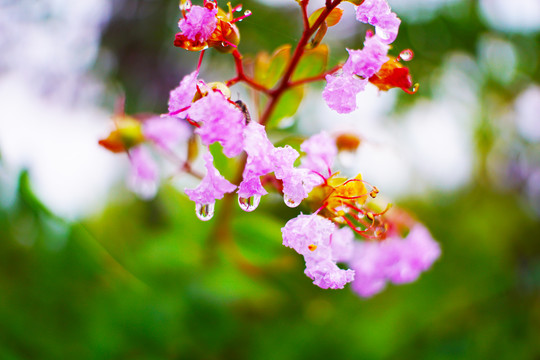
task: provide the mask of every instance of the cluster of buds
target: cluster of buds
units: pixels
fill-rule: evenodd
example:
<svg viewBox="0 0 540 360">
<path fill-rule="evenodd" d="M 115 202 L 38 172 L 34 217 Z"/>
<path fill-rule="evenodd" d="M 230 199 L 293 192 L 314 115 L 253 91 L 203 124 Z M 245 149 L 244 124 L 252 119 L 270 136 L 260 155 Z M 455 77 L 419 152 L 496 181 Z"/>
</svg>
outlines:
<svg viewBox="0 0 540 360">
<path fill-rule="evenodd" d="M 233 13 L 241 11 L 241 5 L 234 8 L 228 3 L 228 11 L 221 10 L 214 1 L 204 0 L 203 6 L 196 6 L 187 0 L 181 2 L 182 17 L 174 45 L 190 51 L 201 51 L 201 59 L 196 70 L 182 79 L 178 86 L 170 92 L 167 114 L 152 117 L 128 116 L 121 111 L 115 117 L 116 128 L 99 144 L 114 152 L 126 152 L 132 164 L 131 187 L 146 198 L 154 195 L 159 181 L 158 166 L 146 147 L 152 146 L 176 161 L 182 161 L 181 169 L 201 179 L 194 189 L 185 189 L 186 195 L 194 202 L 197 216 L 204 221 L 212 220 L 216 201 L 236 191 L 239 205 L 246 212 L 254 211 L 269 190 L 279 193 L 288 207 L 298 207 L 302 202 L 310 214 L 301 214 L 283 226 L 283 244 L 303 255 L 306 263 L 305 273 L 318 287 L 337 289 L 350 282 L 357 293 L 366 297 L 381 291 L 388 281 L 398 284 L 413 281 L 439 257 L 440 249 L 425 227 L 400 211 L 389 212 L 389 204 L 383 209 L 375 202 L 379 189 L 363 180 L 361 174 L 349 180 L 333 170 L 338 151 L 354 151 L 360 144 L 359 139 L 352 134 L 341 134 L 335 137 L 323 132 L 306 139 L 300 146 L 300 152 L 288 145 L 277 147 L 269 140 L 265 125 L 269 112 L 258 121 L 252 120 L 244 102 L 232 100 L 229 86 L 241 80 L 270 97 L 270 112 L 283 91 L 294 84 L 289 81 L 309 38 L 342 0 L 326 1 L 326 6 L 315 13 L 320 18 L 312 26 L 306 12 L 308 0 L 301 1 L 306 29 L 284 78 L 275 89 L 269 89 L 251 79 L 244 73 L 241 56 L 237 48 L 241 35 L 235 24 L 252 13 L 234 19 Z M 352 112 L 356 107 L 356 96 L 369 82 L 385 91 L 395 86 L 411 93 L 412 82 L 408 69 L 399 62 L 412 59 L 411 50 L 403 51 L 396 59 L 387 53 L 398 32 L 400 21 L 384 0 L 366 0 L 355 4 L 356 16 L 359 21 L 375 26 L 375 33 L 368 31 L 362 50 L 349 50 L 349 59 L 335 70 L 314 78 L 328 81 L 322 95 L 329 107 L 340 113 Z M 207 83 L 198 77 L 203 52 L 209 48 L 214 48 L 221 52 L 232 52 L 239 76 L 226 82 Z M 229 158 L 240 157 L 240 170 L 238 180 L 229 181 L 216 169 L 209 145 L 219 143 L 225 156 Z M 206 172 L 204 176 L 192 171 L 190 163 L 193 157 L 192 144 L 202 143 Z M 174 152 L 180 143 L 188 144 L 188 152 L 184 158 Z M 346 264 L 351 269 L 341 269 L 337 263 Z"/>
</svg>

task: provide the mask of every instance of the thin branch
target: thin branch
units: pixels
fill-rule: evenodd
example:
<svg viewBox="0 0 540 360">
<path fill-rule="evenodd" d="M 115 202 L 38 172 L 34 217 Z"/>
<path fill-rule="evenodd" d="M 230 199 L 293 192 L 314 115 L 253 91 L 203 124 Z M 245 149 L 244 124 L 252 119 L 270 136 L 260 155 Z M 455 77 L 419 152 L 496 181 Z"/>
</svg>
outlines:
<svg viewBox="0 0 540 360">
<path fill-rule="evenodd" d="M 303 18 L 304 26 L 304 31 L 306 31 L 308 30 L 310 26 L 309 24 L 309 20 L 307 12 L 307 6 L 309 2 L 309 0 L 302 0 L 301 3 L 302 14 Z"/>
<path fill-rule="evenodd" d="M 242 62 L 243 57 L 239 51 L 235 49 L 232 54 L 235 62 L 236 67 L 237 75 L 236 77 L 226 82 L 226 86 L 231 86 L 239 82 L 243 82 L 250 86 L 254 89 L 260 91 L 264 93 L 269 94 L 270 90 L 265 86 L 256 82 L 256 81 L 247 76 L 245 73 L 243 65 L 243 60 Z"/>
<path fill-rule="evenodd" d="M 338 71 L 343 65 L 342 66 L 341 64 L 336 66 L 330 70 L 327 71 L 315 76 L 306 78 L 291 82 L 289 82 L 289 87 L 294 87 L 308 83 L 325 80 L 325 77 L 334 73 Z"/>
</svg>

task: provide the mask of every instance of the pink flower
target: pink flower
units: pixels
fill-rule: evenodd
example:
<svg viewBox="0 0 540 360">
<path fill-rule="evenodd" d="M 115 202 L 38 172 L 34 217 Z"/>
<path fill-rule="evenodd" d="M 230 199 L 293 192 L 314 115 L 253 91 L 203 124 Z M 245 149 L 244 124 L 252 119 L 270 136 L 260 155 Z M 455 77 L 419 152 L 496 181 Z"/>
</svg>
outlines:
<svg viewBox="0 0 540 360">
<path fill-rule="evenodd" d="M 255 122 L 251 122 L 246 127 L 243 134 L 244 142 L 244 149 L 247 154 L 247 161 L 244 174 L 253 174 L 259 176 L 267 174 L 273 171 L 274 167 L 273 161 L 273 157 L 275 149 L 272 143 L 268 139 L 264 126 L 261 125 Z"/>
<path fill-rule="evenodd" d="M 191 200 L 200 205 L 213 205 L 217 199 L 222 199 L 225 193 L 233 192 L 236 188 L 236 186 L 232 184 L 224 178 L 214 166 L 213 163 L 213 158 L 209 150 L 204 156 L 205 164 L 207 172 L 199 185 L 194 189 L 185 189 L 185 192 Z"/>
<path fill-rule="evenodd" d="M 217 19 L 216 17 L 218 10 L 217 8 L 211 10 L 205 7 L 197 6 L 192 6 L 183 19 L 179 21 L 178 25 L 183 35 L 190 40 L 197 42 L 206 42 L 210 37 L 216 28 L 217 23 Z"/>
<path fill-rule="evenodd" d="M 343 71 L 339 74 L 327 75 L 326 78 L 327 84 L 322 94 L 323 99 L 324 99 L 329 107 L 339 113 L 349 113 L 356 110 L 356 97 L 359 92 L 363 91 L 369 79 L 361 79 L 349 73 Z"/>
<path fill-rule="evenodd" d="M 140 145 L 129 150 L 129 157 L 131 165 L 131 171 L 128 180 L 128 187 L 142 198 L 145 199 L 149 199 L 155 196 L 157 192 L 159 179 L 158 172 L 158 166 L 146 148 Z"/>
<path fill-rule="evenodd" d="M 392 247 L 391 251 L 394 261 L 387 270 L 387 277 L 395 284 L 409 283 L 415 281 L 420 275 L 424 271 L 430 268 L 434 261 L 440 256 L 441 252 L 440 248 L 437 242 L 433 240 L 428 230 L 423 225 L 417 224 L 410 231 L 404 240 L 393 239 Z"/>
<path fill-rule="evenodd" d="M 349 53 L 349 57 L 343 68 L 343 72 L 357 75 L 368 79 L 380 70 L 383 64 L 389 60 L 387 53 L 389 49 L 388 45 L 381 41 L 380 36 L 374 35 L 376 36 L 366 37 L 363 49 L 359 50 L 346 49 Z"/>
<path fill-rule="evenodd" d="M 301 144 L 301 150 L 306 153 L 301 162 L 301 166 L 321 174 L 326 174 L 331 175 L 331 170 L 335 156 L 336 157 L 338 150 L 334 140 L 325 132 L 320 133 L 312 136 Z"/>
<path fill-rule="evenodd" d="M 299 205 L 302 200 L 306 198 L 311 190 L 322 182 L 321 178 L 308 169 L 299 169 L 294 167 L 295 160 L 299 157 L 299 153 L 288 145 L 282 148 L 276 148 L 273 155 L 274 159 L 274 171 L 275 177 L 283 182 L 283 190 L 285 203 L 290 207 L 295 207 Z"/>
<path fill-rule="evenodd" d="M 171 91 L 168 104 L 168 111 L 178 117 L 183 117 L 189 107 L 192 103 L 197 90 L 196 86 L 197 84 L 197 80 L 198 72 L 194 71 L 183 78 L 178 87 Z"/>
<path fill-rule="evenodd" d="M 244 175 L 243 179 L 239 186 L 238 192 L 238 196 L 245 199 L 249 198 L 253 196 L 262 196 L 267 194 L 267 192 L 262 185 L 260 180 L 260 176 L 249 174 L 247 175 Z"/>
<path fill-rule="evenodd" d="M 223 147 L 223 153 L 228 157 L 233 157 L 239 155 L 243 149 L 243 131 L 245 127 L 245 118 L 241 111 L 234 105 L 229 102 L 224 95 L 217 91 L 211 92 L 206 96 L 194 103 L 189 110 L 189 117 L 194 121 L 202 123 L 201 127 L 196 129 L 195 132 L 200 135 L 203 144 L 208 145 L 218 141 Z"/>
<path fill-rule="evenodd" d="M 347 227 L 338 229 L 333 232 L 331 240 L 332 256 L 332 260 L 336 262 L 347 262 L 351 260 L 353 255 L 355 241 L 354 240 L 355 237 L 353 231 Z"/>
<path fill-rule="evenodd" d="M 243 179 L 239 187 L 238 196 L 242 198 L 248 198 L 255 195 L 262 196 L 268 193 L 263 187 L 260 180 L 260 176 L 266 175 L 274 170 L 273 162 L 274 146 L 268 139 L 264 127 L 256 122 L 251 122 L 244 128 L 244 149 L 247 154 L 247 158 L 246 165 L 243 172 Z"/>
<path fill-rule="evenodd" d="M 340 289 L 344 287 L 346 283 L 351 282 L 354 278 L 354 271 L 340 269 L 332 259 L 332 248 L 330 242 L 331 236 L 336 230 L 336 226 L 329 220 L 315 214 L 310 215 L 301 215 L 291 220 L 282 228 L 283 240 L 283 245 L 292 248 L 298 253 L 304 256 L 306 264 L 305 274 L 312 279 L 314 284 L 325 289 Z"/>
<path fill-rule="evenodd" d="M 386 270 L 388 266 L 387 254 L 384 249 L 382 244 L 378 242 L 364 241 L 354 243 L 354 252 L 351 260 L 349 264 L 355 271 L 356 276 L 352 286 L 353 290 L 363 297 L 370 297 L 382 291 L 386 286 Z"/>
<path fill-rule="evenodd" d="M 356 97 L 358 93 L 364 90 L 369 78 L 377 72 L 388 59 L 387 53 L 389 46 L 382 42 L 378 35 L 366 37 L 363 50 L 355 50 L 347 49 L 349 53 L 349 57 L 347 61 L 344 65 L 341 73 L 326 76 L 327 84 L 323 92 L 323 98 L 329 107 L 339 113 L 349 113 L 356 110 Z M 359 75 L 362 79 L 358 78 Z"/>
<path fill-rule="evenodd" d="M 261 185 L 259 177 L 269 173 L 274 172 L 276 178 L 282 180 L 283 184 L 283 189 L 286 205 L 293 207 L 299 205 L 302 200 L 307 197 L 312 188 L 321 183 L 322 179 L 318 176 L 307 169 L 299 169 L 294 167 L 295 160 L 299 157 L 299 153 L 294 149 L 289 146 L 275 148 L 272 143 L 268 140 L 264 127 L 258 123 L 252 122 L 244 129 L 244 149 L 248 155 L 246 164 L 243 174 L 243 180 L 240 185 L 238 193 L 240 197 L 247 198 L 256 195 L 262 196 L 267 193 Z"/>
<path fill-rule="evenodd" d="M 375 26 L 377 35 L 379 35 L 382 41 L 388 44 L 392 43 L 396 39 L 401 21 L 391 10 L 386 0 L 365 0 L 362 4 L 356 7 L 356 16 L 357 20 Z"/>
<path fill-rule="evenodd" d="M 351 288 L 363 297 L 370 297 L 383 290 L 388 280 L 396 284 L 409 283 L 415 281 L 423 271 L 429 269 L 435 260 L 439 257 L 441 252 L 438 243 L 434 241 L 429 232 L 422 224 L 416 224 L 405 238 L 393 237 L 380 242 L 365 241 L 355 243 L 353 256 L 349 264 L 357 273 Z"/>
<path fill-rule="evenodd" d="M 166 151 L 170 151 L 178 144 L 187 140 L 191 134 L 191 129 L 187 123 L 175 117 L 168 116 L 160 117 L 156 116 L 146 120 L 143 124 L 143 133 L 146 139 L 151 141 L 160 148 Z"/>
</svg>

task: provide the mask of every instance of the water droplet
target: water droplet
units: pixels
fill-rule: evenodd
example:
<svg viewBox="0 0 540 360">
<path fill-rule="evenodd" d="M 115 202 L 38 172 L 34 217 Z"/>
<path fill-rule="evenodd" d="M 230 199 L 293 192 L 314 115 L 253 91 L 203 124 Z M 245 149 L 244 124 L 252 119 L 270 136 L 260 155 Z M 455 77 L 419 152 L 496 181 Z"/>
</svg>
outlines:
<svg viewBox="0 0 540 360">
<path fill-rule="evenodd" d="M 290 198 L 286 195 L 284 195 L 284 201 L 286 205 L 292 208 L 296 207 L 302 202 L 300 201 L 295 201 L 295 200 Z"/>
<path fill-rule="evenodd" d="M 259 195 L 255 195 L 247 198 L 239 197 L 238 198 L 238 202 L 241 209 L 247 212 L 250 212 L 255 210 L 258 206 L 260 202 L 261 196 Z"/>
<path fill-rule="evenodd" d="M 244 16 L 249 16 L 253 13 L 249 10 L 246 10 L 244 13 Z"/>
<path fill-rule="evenodd" d="M 221 42 L 221 46 L 223 47 L 227 47 L 229 45 L 225 42 Z"/>
<path fill-rule="evenodd" d="M 197 203 L 196 206 L 196 214 L 199 219 L 203 221 L 207 221 L 211 219 L 214 215 L 214 213 L 215 203 L 207 204 L 201 204 Z"/>
<path fill-rule="evenodd" d="M 237 6 L 235 11 L 238 12 L 240 12 L 242 9 L 242 5 L 239 5 Z"/>
<path fill-rule="evenodd" d="M 404 61 L 409 61 L 413 59 L 414 55 L 413 51 L 410 49 L 406 49 L 402 51 L 401 51 L 399 55 L 399 58 Z"/>
<path fill-rule="evenodd" d="M 190 0 L 183 1 L 181 0 L 179 6 L 181 11 L 189 11 L 192 5 Z"/>
</svg>

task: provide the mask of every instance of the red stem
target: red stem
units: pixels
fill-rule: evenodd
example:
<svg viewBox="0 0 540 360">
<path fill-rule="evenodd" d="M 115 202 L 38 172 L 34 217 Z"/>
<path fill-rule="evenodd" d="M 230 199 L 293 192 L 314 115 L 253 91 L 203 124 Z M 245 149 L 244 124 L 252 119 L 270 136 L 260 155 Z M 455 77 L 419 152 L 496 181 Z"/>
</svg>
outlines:
<svg viewBox="0 0 540 360">
<path fill-rule="evenodd" d="M 290 87 L 300 86 L 301 85 L 312 82 L 325 80 L 325 77 L 334 73 L 338 71 L 344 65 L 340 64 L 338 65 L 337 65 L 333 68 L 321 74 L 311 77 L 306 78 L 291 82 L 289 84 Z"/>
<path fill-rule="evenodd" d="M 327 1 L 327 7 L 322 12 L 313 25 L 304 31 L 298 43 L 286 69 L 281 81 L 277 86 L 269 92 L 270 98 L 259 122 L 264 125 L 268 122 L 272 113 L 284 92 L 290 88 L 291 86 L 290 80 L 305 50 L 305 47 L 311 37 L 326 19 L 332 10 L 340 4 L 342 0 L 336 0 L 332 2 Z"/>
<path fill-rule="evenodd" d="M 235 62 L 237 75 L 236 77 L 226 82 L 226 86 L 231 86 L 241 81 L 245 82 L 247 84 L 253 88 L 264 93 L 269 94 L 270 90 L 263 85 L 258 83 L 246 75 L 243 67 L 242 56 L 240 52 L 236 48 L 232 54 Z"/>
</svg>

